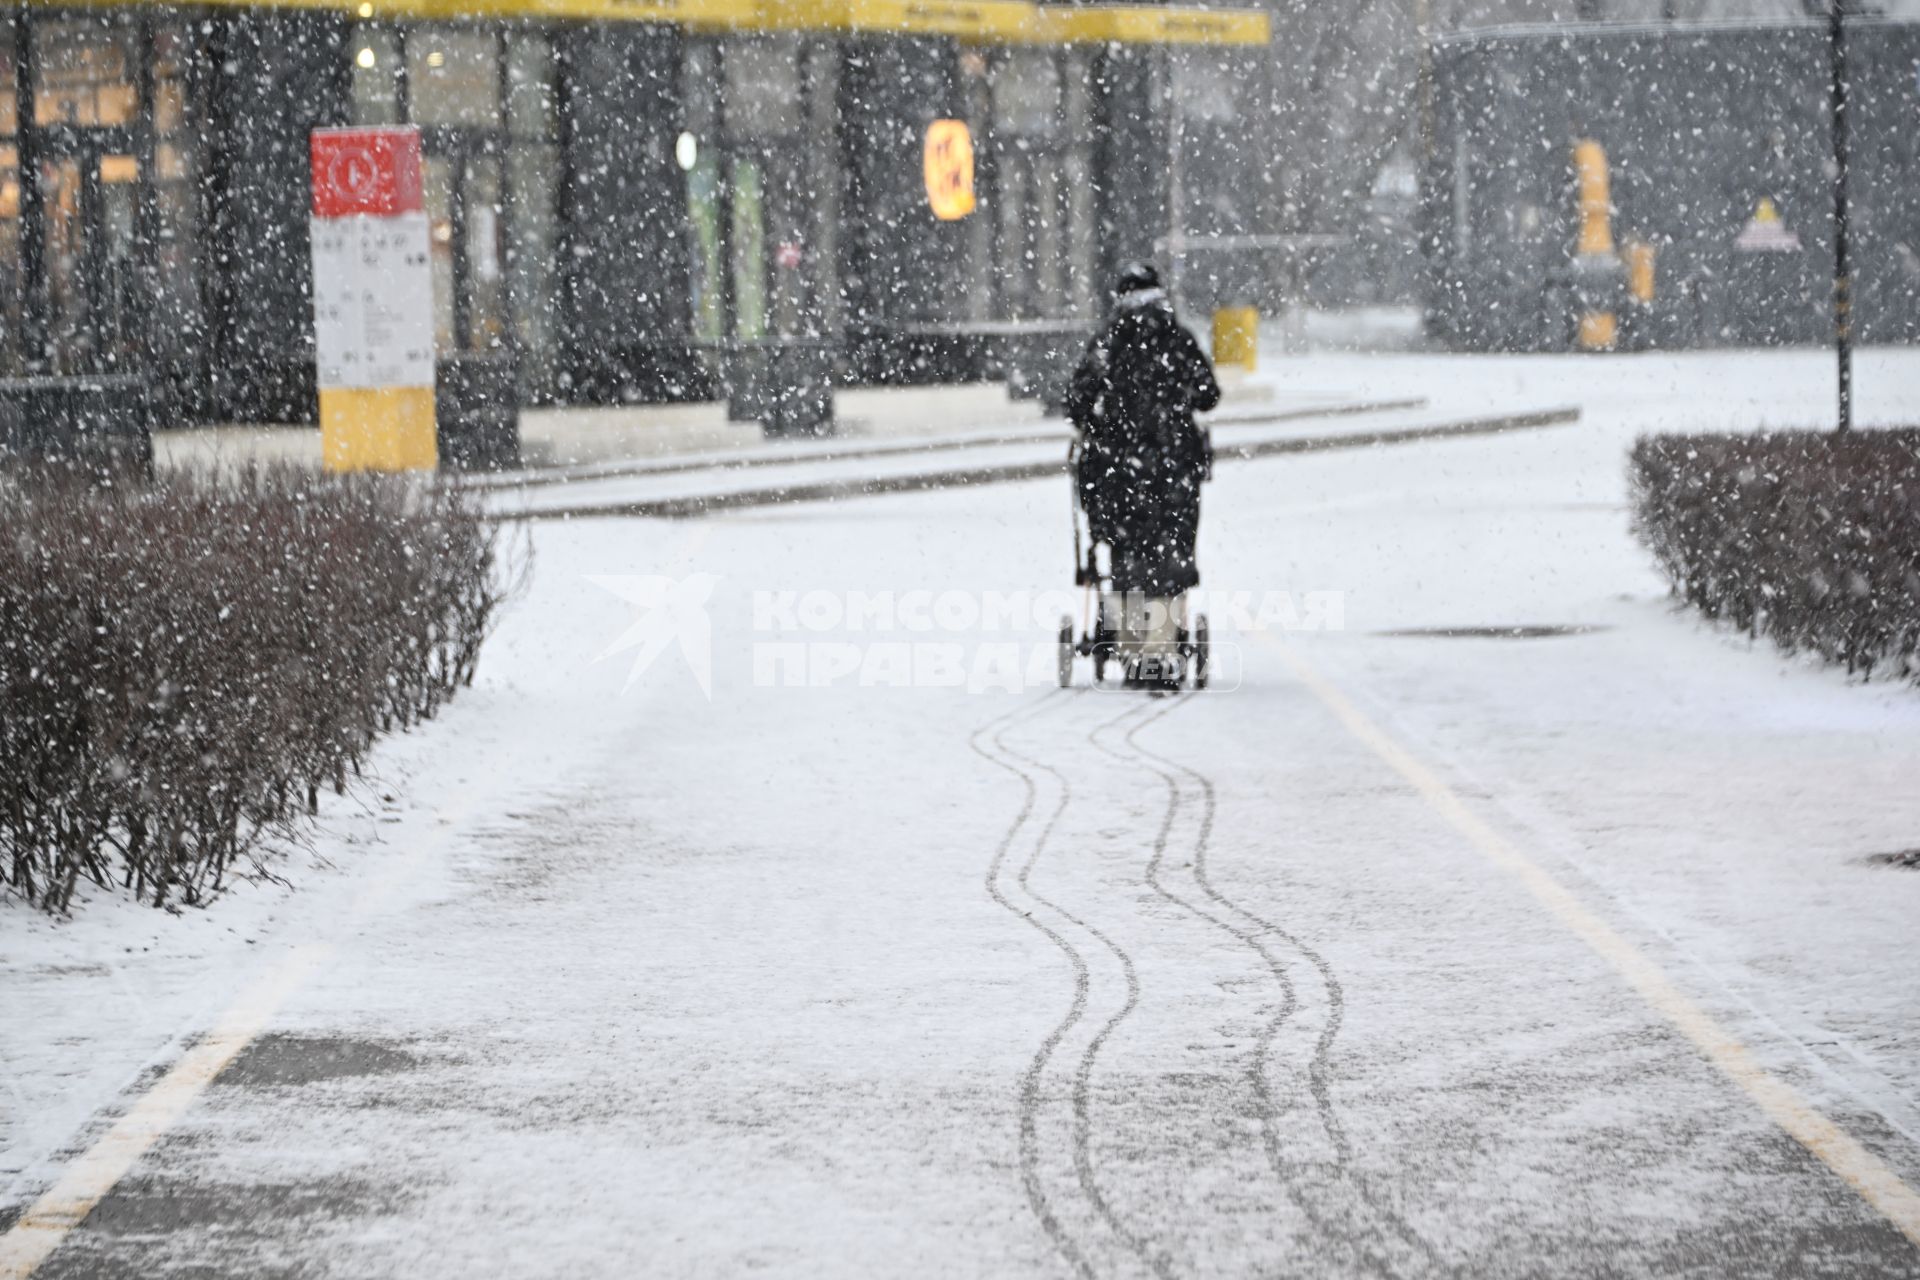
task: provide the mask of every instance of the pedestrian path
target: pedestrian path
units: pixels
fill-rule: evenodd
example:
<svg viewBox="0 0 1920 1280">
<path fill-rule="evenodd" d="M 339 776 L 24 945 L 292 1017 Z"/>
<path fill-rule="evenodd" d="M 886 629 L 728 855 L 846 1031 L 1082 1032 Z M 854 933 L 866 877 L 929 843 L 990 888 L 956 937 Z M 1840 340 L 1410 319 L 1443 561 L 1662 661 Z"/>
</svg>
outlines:
<svg viewBox="0 0 1920 1280">
<path fill-rule="evenodd" d="M 542 521 L 525 529 L 534 567 L 465 692 L 432 722 L 382 741 L 362 785 L 321 799 L 317 831 L 204 909 L 173 917 L 96 892 L 72 921 L 15 909 L 0 930 L 0 1275 L 49 1279 L 543 1275 L 706 1277 L 961 1277 L 1894 1276 L 1919 1279 L 1920 989 L 1908 975 L 1920 880 L 1874 857 L 1910 846 L 1919 821 L 1920 707 L 1905 684 L 1849 681 L 1678 615 L 1631 525 L 1622 456 L 1641 432 L 1813 417 L 1827 405 L 1817 353 L 1300 365 L 1300 380 L 1384 396 L 1432 387 L 1431 419 L 1560 396 L 1585 408 L 1579 427 L 1222 467 L 1201 529 L 1219 676 L 1208 693 L 1161 700 L 998 681 L 1007 648 L 1050 652 L 1053 592 L 1072 597 L 1063 485 L 1050 483 L 664 521 Z M 1863 361 L 1863 411 L 1886 421 L 1910 408 L 1920 352 Z M 666 581 L 703 624 L 648 652 L 644 592 Z M 1337 596 L 1338 614 L 1270 605 Z"/>
<path fill-rule="evenodd" d="M 1066 430 L 1059 419 L 1047 420 L 1036 402 L 1011 399 L 1002 383 L 896 388 L 849 387 L 836 393 L 836 428 L 830 438 L 794 440 L 768 439 L 758 422 L 729 420 L 725 403 L 531 407 L 521 412 L 523 470 L 513 475 L 562 476 L 653 464 L 684 457 L 754 457 L 839 449 L 855 444 L 910 443 L 957 436 L 974 437 L 1014 432 L 1058 434 Z M 165 430 L 155 433 L 155 460 L 163 467 L 204 467 L 272 462 L 317 467 L 321 464 L 320 434 L 315 426 L 226 424 Z M 1230 413 L 1349 400 L 1353 397 L 1290 393 L 1229 373 L 1224 411 Z"/>
<path fill-rule="evenodd" d="M 486 507 L 501 516 L 529 518 L 596 516 L 687 516 L 716 510 L 833 500 L 874 494 L 1012 482 L 1062 474 L 1068 466 L 1070 432 L 1062 427 L 1046 432 L 943 438 L 936 441 L 845 449 L 786 450 L 744 458 L 698 458 L 562 478 L 554 483 L 502 482 L 487 487 Z M 1564 425 L 1579 420 L 1577 407 L 1538 404 L 1505 412 L 1442 416 L 1427 411 L 1420 400 L 1315 406 L 1211 421 L 1217 461 L 1232 462 L 1279 453 L 1343 449 Z"/>
</svg>

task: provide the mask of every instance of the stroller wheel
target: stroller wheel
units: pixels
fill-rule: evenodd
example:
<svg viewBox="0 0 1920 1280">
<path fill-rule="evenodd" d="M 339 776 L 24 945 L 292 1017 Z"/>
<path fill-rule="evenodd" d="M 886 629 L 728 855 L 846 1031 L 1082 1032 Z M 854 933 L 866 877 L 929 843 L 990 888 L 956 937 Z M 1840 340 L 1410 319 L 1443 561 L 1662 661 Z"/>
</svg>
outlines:
<svg viewBox="0 0 1920 1280">
<path fill-rule="evenodd" d="M 1210 629 L 1207 619 L 1203 616 L 1195 620 L 1193 632 L 1193 654 L 1191 664 L 1194 688 L 1198 690 L 1204 690 L 1208 684 L 1210 657 Z"/>
<path fill-rule="evenodd" d="M 1059 632 L 1058 665 L 1058 682 L 1060 687 L 1065 688 L 1072 686 L 1075 647 L 1073 625 L 1070 617 L 1063 617 Z"/>
</svg>

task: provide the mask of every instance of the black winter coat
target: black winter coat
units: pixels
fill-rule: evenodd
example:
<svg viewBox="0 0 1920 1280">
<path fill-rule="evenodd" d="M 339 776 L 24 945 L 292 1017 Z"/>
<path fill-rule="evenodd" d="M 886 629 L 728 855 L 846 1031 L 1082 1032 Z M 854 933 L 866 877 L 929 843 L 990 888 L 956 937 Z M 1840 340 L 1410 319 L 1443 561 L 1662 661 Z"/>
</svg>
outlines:
<svg viewBox="0 0 1920 1280">
<path fill-rule="evenodd" d="M 1116 589 L 1165 596 L 1191 589 L 1200 580 L 1194 558 L 1200 483 L 1210 472 L 1212 448 L 1193 415 L 1216 408 L 1221 395 L 1211 364 L 1192 335 L 1181 325 L 1162 290 L 1123 294 L 1106 326 L 1092 341 L 1074 377 L 1066 409 L 1083 435 L 1077 481 L 1093 538 L 1110 545 Z"/>
<path fill-rule="evenodd" d="M 1193 336 L 1181 325 L 1163 291 L 1148 290 L 1122 296 L 1106 326 L 1096 335 L 1075 374 L 1067 406 L 1069 415 L 1094 447 L 1158 469 L 1168 465 L 1183 470 L 1205 470 L 1205 439 L 1192 416 L 1215 408 L 1222 395 L 1210 363 Z"/>
</svg>

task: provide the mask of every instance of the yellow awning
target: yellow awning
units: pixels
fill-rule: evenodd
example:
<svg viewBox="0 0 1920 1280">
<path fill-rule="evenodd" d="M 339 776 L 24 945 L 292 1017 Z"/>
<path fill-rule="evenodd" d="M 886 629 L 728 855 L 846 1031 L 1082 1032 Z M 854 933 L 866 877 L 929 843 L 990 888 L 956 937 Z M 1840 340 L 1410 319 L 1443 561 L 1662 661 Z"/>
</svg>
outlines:
<svg viewBox="0 0 1920 1280">
<path fill-rule="evenodd" d="M 1270 41 L 1269 15 L 1263 10 L 1118 5 L 1095 7 L 1035 6 L 1046 43 L 1150 43 L 1224 45 L 1264 45 Z"/>
<path fill-rule="evenodd" d="M 1121 5 L 1087 7 L 1037 4 L 1026 0 L 201 0 L 181 7 L 337 10 L 371 18 L 441 20 L 500 18 L 654 22 L 720 32 L 799 31 L 850 34 L 942 35 L 979 43 L 1100 43 L 1258 45 L 1269 42 L 1269 17 L 1261 10 Z M 35 8 L 132 8 L 127 0 L 29 0 Z"/>
</svg>

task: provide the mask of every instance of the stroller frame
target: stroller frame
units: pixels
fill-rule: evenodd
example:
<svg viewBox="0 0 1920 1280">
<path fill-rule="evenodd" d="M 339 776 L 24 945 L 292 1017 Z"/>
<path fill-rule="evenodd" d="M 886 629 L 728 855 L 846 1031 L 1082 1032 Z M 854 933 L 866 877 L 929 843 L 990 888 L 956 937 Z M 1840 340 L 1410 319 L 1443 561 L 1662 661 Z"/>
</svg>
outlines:
<svg viewBox="0 0 1920 1280">
<path fill-rule="evenodd" d="M 1109 666 L 1119 665 L 1128 685 L 1169 693 L 1189 683 L 1195 691 L 1208 687 L 1211 630 L 1204 614 L 1186 621 L 1186 593 L 1173 597 L 1149 597 L 1137 592 L 1116 592 L 1111 573 L 1113 548 L 1081 527 L 1081 488 L 1078 476 L 1080 445 L 1077 438 L 1069 454 L 1075 585 L 1087 589 L 1079 629 L 1070 615 L 1063 616 L 1058 635 L 1058 678 L 1060 687 L 1072 687 L 1076 658 L 1091 658 L 1094 687 L 1105 686 Z M 1167 637 L 1154 635 L 1170 619 L 1174 622 L 1170 653 L 1166 652 Z M 1109 570 L 1100 569 L 1100 546 L 1107 545 Z"/>
</svg>

